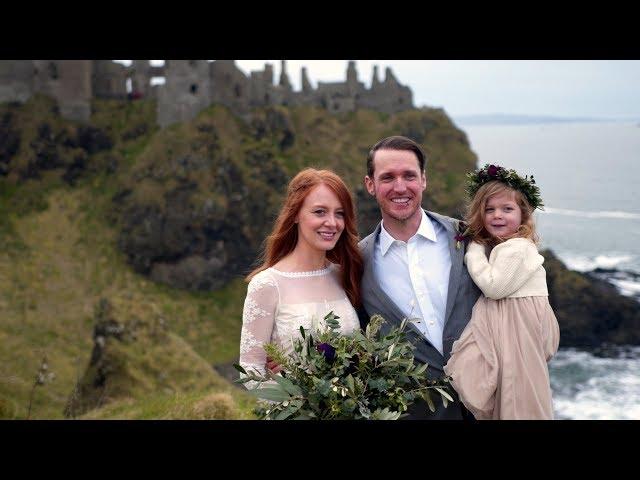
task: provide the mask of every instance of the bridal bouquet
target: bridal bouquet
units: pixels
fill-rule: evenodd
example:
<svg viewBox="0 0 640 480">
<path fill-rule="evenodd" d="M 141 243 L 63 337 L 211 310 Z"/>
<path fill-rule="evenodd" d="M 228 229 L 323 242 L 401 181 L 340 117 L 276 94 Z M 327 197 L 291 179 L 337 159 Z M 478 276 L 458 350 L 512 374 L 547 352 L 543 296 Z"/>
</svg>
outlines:
<svg viewBox="0 0 640 480">
<path fill-rule="evenodd" d="M 237 382 L 242 383 L 253 381 L 261 382 L 250 393 L 269 402 L 261 402 L 254 412 L 262 419 L 357 419 L 394 420 L 399 418 L 417 398 L 423 398 L 433 413 L 435 407 L 431 395 L 434 391 L 440 396 L 445 407 L 452 398 L 448 392 L 448 376 L 437 380 L 428 379 L 426 374 L 427 364 L 415 366 L 412 352 L 415 347 L 407 340 L 404 331 L 407 324 L 407 319 L 381 337 L 380 328 L 385 320 L 379 315 L 372 316 L 364 334 L 359 330 L 350 335 L 340 334 L 337 316 L 331 312 L 324 318 L 326 327 L 313 334 L 300 327 L 301 338 L 294 340 L 294 353 L 288 354 L 273 344 L 265 345 L 265 352 L 283 368 L 280 374 L 247 372 L 239 365 L 233 365 L 243 374 Z"/>
</svg>

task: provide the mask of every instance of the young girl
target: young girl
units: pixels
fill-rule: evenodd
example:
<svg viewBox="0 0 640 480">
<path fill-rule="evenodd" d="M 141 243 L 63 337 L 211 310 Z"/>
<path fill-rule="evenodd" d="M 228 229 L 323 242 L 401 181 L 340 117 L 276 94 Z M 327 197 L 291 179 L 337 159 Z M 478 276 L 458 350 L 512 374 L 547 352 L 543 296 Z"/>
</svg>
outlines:
<svg viewBox="0 0 640 480">
<path fill-rule="evenodd" d="M 553 419 L 552 398 L 547 363 L 556 352 L 559 344 L 559 326 L 549 302 L 545 271 L 542 265 L 544 259 L 536 249 L 537 237 L 532 215 L 534 210 L 543 205 L 533 177 L 520 177 L 515 171 L 492 165 L 487 165 L 471 175 L 468 189 L 471 199 L 466 218 L 472 238 L 465 255 L 465 262 L 470 275 L 483 293 L 473 308 L 471 319 L 458 340 L 453 344 L 451 357 L 444 369 L 463 403 L 477 419 Z"/>
</svg>

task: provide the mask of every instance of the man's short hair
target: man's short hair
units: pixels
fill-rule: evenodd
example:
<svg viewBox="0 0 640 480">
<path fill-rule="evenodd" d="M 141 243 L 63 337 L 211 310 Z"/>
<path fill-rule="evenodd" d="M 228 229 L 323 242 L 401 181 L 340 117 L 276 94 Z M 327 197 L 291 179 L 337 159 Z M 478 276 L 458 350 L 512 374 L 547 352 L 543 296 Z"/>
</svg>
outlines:
<svg viewBox="0 0 640 480">
<path fill-rule="evenodd" d="M 402 136 L 391 136 L 381 140 L 374 145 L 369 152 L 367 158 L 367 175 L 371 178 L 373 178 L 374 170 L 374 156 L 377 150 L 401 150 L 412 151 L 416 156 L 418 160 L 421 172 L 425 172 L 426 157 L 424 152 L 420 146 L 414 141 L 409 138 Z"/>
</svg>

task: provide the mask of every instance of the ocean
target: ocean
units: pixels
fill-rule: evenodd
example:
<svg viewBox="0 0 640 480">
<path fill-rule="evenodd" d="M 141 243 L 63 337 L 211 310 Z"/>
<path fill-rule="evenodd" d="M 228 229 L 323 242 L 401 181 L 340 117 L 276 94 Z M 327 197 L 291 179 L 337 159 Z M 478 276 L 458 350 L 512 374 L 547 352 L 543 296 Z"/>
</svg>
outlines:
<svg viewBox="0 0 640 480">
<path fill-rule="evenodd" d="M 533 174 L 545 204 L 545 211 L 535 213 L 542 248 L 550 248 L 570 269 L 586 272 L 600 269 L 600 275 L 616 286 L 621 293 L 640 300 L 640 180 L 640 125 L 634 122 L 555 123 L 524 125 L 457 125 L 467 133 L 472 149 L 478 156 L 478 166 L 492 163 L 517 170 L 521 174 Z M 572 348 L 562 348 L 549 364 L 556 419 L 640 419 L 640 346 L 620 349 L 606 357 Z"/>
</svg>

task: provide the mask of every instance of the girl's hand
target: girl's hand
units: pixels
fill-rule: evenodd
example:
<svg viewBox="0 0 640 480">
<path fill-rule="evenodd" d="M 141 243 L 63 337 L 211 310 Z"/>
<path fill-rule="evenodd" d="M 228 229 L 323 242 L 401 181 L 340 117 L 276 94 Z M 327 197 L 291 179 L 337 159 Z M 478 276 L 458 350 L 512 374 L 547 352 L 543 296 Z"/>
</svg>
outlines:
<svg viewBox="0 0 640 480">
<path fill-rule="evenodd" d="M 282 370 L 282 368 L 279 364 L 269 357 L 267 357 L 266 362 L 266 366 L 268 370 L 275 374 Z"/>
</svg>

